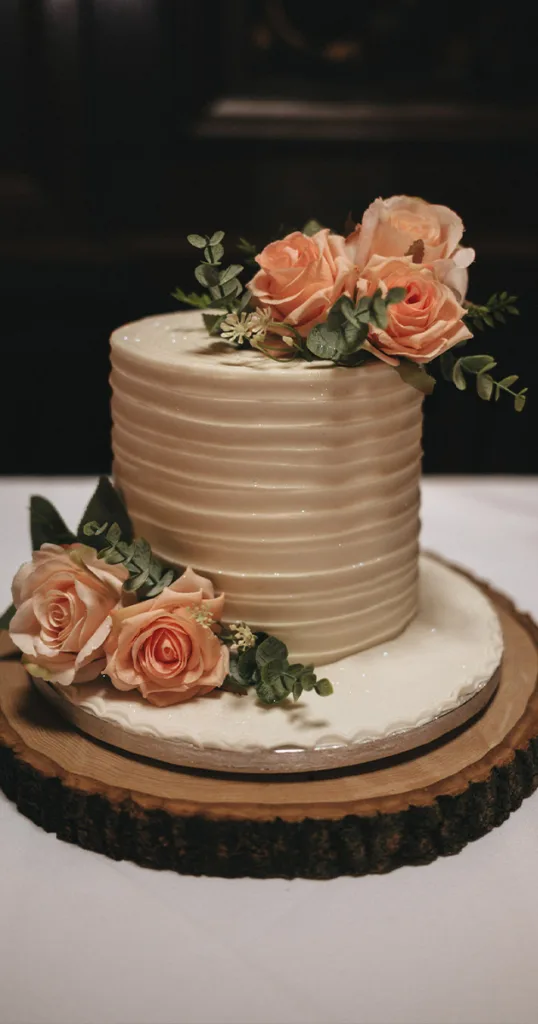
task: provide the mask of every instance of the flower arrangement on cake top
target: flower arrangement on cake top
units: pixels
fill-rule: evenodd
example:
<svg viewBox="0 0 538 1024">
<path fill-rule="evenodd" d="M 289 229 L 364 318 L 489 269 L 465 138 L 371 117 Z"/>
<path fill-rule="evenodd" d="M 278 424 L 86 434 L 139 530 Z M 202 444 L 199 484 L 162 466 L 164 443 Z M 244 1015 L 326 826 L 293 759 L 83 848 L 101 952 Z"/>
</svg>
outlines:
<svg viewBox="0 0 538 1024">
<path fill-rule="evenodd" d="M 413 197 L 395 196 L 387 200 L 375 199 L 358 224 L 349 223 L 347 236 L 340 235 L 314 221 L 266 245 L 261 253 L 243 239 L 239 246 L 257 271 L 244 289 L 238 277 L 245 268 L 238 264 L 222 267 L 224 231 L 217 231 L 212 236 L 188 235 L 189 242 L 204 253 L 194 275 L 205 291 L 187 294 L 178 287 L 173 294 L 180 301 L 203 310 L 209 333 L 236 347 L 252 347 L 277 360 L 300 358 L 316 364 L 357 366 L 376 358 L 395 367 L 404 380 L 428 394 L 434 389 L 436 368 L 463 391 L 469 375 L 476 379 L 477 393 L 483 400 L 498 399 L 503 391 L 512 397 L 516 411 L 523 410 L 528 389 L 513 390 L 518 377 L 512 374 L 497 380 L 491 374 L 497 363 L 487 354 L 459 354 L 473 336 L 472 330 L 505 322 L 506 314 L 517 314 L 516 297 L 504 293 L 492 295 L 484 306 L 467 301 L 468 268 L 475 258 L 474 249 L 461 247 L 464 227 L 460 217 L 448 208 Z"/>
</svg>

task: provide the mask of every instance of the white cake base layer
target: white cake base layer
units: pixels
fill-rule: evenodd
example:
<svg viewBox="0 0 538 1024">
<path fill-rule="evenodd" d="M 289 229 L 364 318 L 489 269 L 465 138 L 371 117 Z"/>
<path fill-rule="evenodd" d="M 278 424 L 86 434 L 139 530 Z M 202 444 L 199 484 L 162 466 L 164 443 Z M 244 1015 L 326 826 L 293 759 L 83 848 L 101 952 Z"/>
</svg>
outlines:
<svg viewBox="0 0 538 1024">
<path fill-rule="evenodd" d="M 300 700 L 270 707 L 262 706 L 251 693 L 243 697 L 221 690 L 188 703 L 157 709 L 134 693 L 117 691 L 101 681 L 64 688 L 35 680 L 41 692 L 81 730 L 125 750 L 176 765 L 224 771 L 255 772 L 309 771 L 356 764 L 408 750 L 433 740 L 461 724 L 483 707 L 493 692 L 503 649 L 502 631 L 496 612 L 479 587 L 456 571 L 424 555 L 420 561 L 420 598 L 418 615 L 398 638 L 323 667 L 323 674 L 333 682 L 335 694 L 323 699 L 312 692 L 303 694 Z"/>
</svg>

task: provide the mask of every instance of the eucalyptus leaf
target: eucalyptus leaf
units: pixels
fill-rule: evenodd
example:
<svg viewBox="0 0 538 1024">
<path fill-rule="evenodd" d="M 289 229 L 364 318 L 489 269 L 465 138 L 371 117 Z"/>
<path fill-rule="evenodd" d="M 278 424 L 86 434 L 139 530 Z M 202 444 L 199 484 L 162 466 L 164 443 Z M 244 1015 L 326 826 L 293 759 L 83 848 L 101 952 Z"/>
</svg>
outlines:
<svg viewBox="0 0 538 1024">
<path fill-rule="evenodd" d="M 219 271 L 205 263 L 202 263 L 196 267 L 194 272 L 197 280 L 203 285 L 207 287 L 213 287 L 217 285 L 219 281 Z"/>
<path fill-rule="evenodd" d="M 206 238 L 198 234 L 190 234 L 186 237 L 189 244 L 196 248 L 202 249 L 206 246 L 207 242 Z"/>
<path fill-rule="evenodd" d="M 424 394 L 428 395 L 433 392 L 435 385 L 435 378 L 426 371 L 423 365 L 415 363 L 409 360 L 402 359 L 399 364 L 395 368 L 402 380 Z"/>
<path fill-rule="evenodd" d="M 152 552 L 149 543 L 143 538 L 138 538 L 135 543 L 135 548 L 132 557 L 136 562 L 139 568 L 144 570 L 148 567 L 148 573 L 150 568 L 152 559 Z"/>
<path fill-rule="evenodd" d="M 238 656 L 238 669 L 241 676 L 245 681 L 250 683 L 257 664 L 255 648 L 250 648 Z"/>
<path fill-rule="evenodd" d="M 323 225 L 318 221 L 314 218 L 310 218 L 306 223 L 303 228 L 303 233 L 309 237 L 315 234 L 319 231 L 323 229 Z"/>
<path fill-rule="evenodd" d="M 316 693 L 320 696 L 326 697 L 334 693 L 333 687 L 329 679 L 325 678 L 317 681 L 315 688 Z"/>
<path fill-rule="evenodd" d="M 265 663 L 261 667 L 261 682 L 273 684 L 280 680 L 285 668 L 285 664 L 282 659 L 276 659 Z"/>
<path fill-rule="evenodd" d="M 215 245 L 222 242 L 225 235 L 225 231 L 216 231 L 211 235 L 210 240 L 210 245 Z"/>
<path fill-rule="evenodd" d="M 210 297 L 206 294 L 198 294 L 194 292 L 187 294 L 179 287 L 175 287 L 177 288 L 171 293 L 172 297 L 178 301 L 182 302 L 195 308 L 206 308 L 210 302 Z"/>
<path fill-rule="evenodd" d="M 365 338 L 367 331 L 359 330 L 358 335 L 355 331 L 347 333 L 341 328 L 337 330 L 331 329 L 326 322 L 312 328 L 307 337 L 306 343 L 307 349 L 320 359 L 336 362 L 353 354 Z"/>
<path fill-rule="evenodd" d="M 238 294 L 242 291 L 242 285 L 236 278 L 232 278 L 234 279 L 229 280 L 223 284 L 221 283 L 220 287 L 224 297 L 229 298 L 234 296 Z"/>
<path fill-rule="evenodd" d="M 249 289 L 245 289 L 237 307 L 237 312 L 242 312 L 246 310 L 249 305 L 252 298 L 252 294 Z"/>
<path fill-rule="evenodd" d="M 493 378 L 488 373 L 479 373 L 476 378 L 476 387 L 479 397 L 487 401 L 491 400 L 494 386 Z"/>
<path fill-rule="evenodd" d="M 209 334 L 214 335 L 218 333 L 218 329 L 225 318 L 225 315 L 203 313 L 203 318 L 204 324 Z"/>
<path fill-rule="evenodd" d="M 317 682 L 315 672 L 311 667 L 306 667 L 300 675 L 299 680 L 304 690 L 308 692 L 315 688 L 316 682 Z"/>
<path fill-rule="evenodd" d="M 389 289 L 385 297 L 385 302 L 388 306 L 388 304 L 393 304 L 398 303 L 404 300 L 406 296 L 406 288 L 397 286 L 399 287 L 393 287 Z"/>
<path fill-rule="evenodd" d="M 516 412 L 521 412 L 525 405 L 526 400 L 526 396 L 520 393 L 516 397 L 514 401 L 514 407 Z"/>
<path fill-rule="evenodd" d="M 385 302 L 381 295 L 376 293 L 373 298 L 370 309 L 371 309 L 371 318 L 378 327 L 382 329 L 386 329 L 388 322 L 388 316 Z"/>
<path fill-rule="evenodd" d="M 348 321 L 343 328 L 343 332 L 346 343 L 353 352 L 363 343 L 367 336 L 367 327 L 358 326 Z"/>
<path fill-rule="evenodd" d="M 149 578 L 150 570 L 149 571 L 149 564 L 141 573 L 136 576 L 131 576 L 124 584 L 123 589 L 127 592 L 135 592 L 142 588 Z"/>
<path fill-rule="evenodd" d="M 356 311 L 354 306 L 350 299 L 346 296 L 344 296 L 339 307 L 340 311 L 349 323 L 355 326 L 357 325 L 356 315 Z"/>
<path fill-rule="evenodd" d="M 175 578 L 176 574 L 173 570 L 167 570 L 158 582 L 147 591 L 146 596 L 148 599 L 156 596 L 164 590 L 164 589 L 172 584 Z"/>
<path fill-rule="evenodd" d="M 273 636 L 268 636 L 255 650 L 255 658 L 257 666 L 261 669 L 266 664 L 272 661 L 277 660 L 284 661 L 287 657 L 287 648 L 284 643 Z"/>
<path fill-rule="evenodd" d="M 204 257 L 207 262 L 212 265 L 220 263 L 221 259 L 224 254 L 224 247 L 219 243 L 219 244 L 207 246 L 204 250 Z"/>
<path fill-rule="evenodd" d="M 519 375 L 509 375 L 499 381 L 499 385 L 505 388 L 511 388 L 512 385 L 519 380 Z"/>
<path fill-rule="evenodd" d="M 462 360 L 458 359 L 454 364 L 452 371 L 452 380 L 456 387 L 460 390 L 464 390 L 467 388 L 467 384 L 461 365 Z"/>
<path fill-rule="evenodd" d="M 265 704 L 274 704 L 279 703 L 288 696 L 288 692 L 279 679 L 273 683 L 261 682 L 256 688 L 258 698 Z"/>
<path fill-rule="evenodd" d="M 115 547 L 121 539 L 121 530 L 117 522 L 114 522 L 107 531 L 106 538 L 111 546 Z M 100 534 L 96 533 L 96 537 Z"/>
<path fill-rule="evenodd" d="M 496 363 L 491 356 L 485 355 L 470 355 L 468 356 L 461 357 L 460 361 L 464 370 L 474 373 L 480 373 L 488 371 L 496 366 Z"/>
<path fill-rule="evenodd" d="M 232 264 L 221 272 L 219 278 L 219 284 L 222 285 L 226 283 L 236 277 L 245 268 L 241 265 L 237 264 Z"/>
<path fill-rule="evenodd" d="M 447 382 L 452 383 L 453 377 L 453 370 L 455 359 L 451 351 L 447 351 L 442 353 L 439 359 L 441 372 L 443 377 Z"/>
</svg>

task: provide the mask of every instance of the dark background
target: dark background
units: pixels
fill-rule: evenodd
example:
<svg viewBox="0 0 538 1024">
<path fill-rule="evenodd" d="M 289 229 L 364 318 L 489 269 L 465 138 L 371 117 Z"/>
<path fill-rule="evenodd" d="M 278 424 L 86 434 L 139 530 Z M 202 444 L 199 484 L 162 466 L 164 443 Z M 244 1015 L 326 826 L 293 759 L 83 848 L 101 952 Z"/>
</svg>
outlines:
<svg viewBox="0 0 538 1024">
<path fill-rule="evenodd" d="M 109 469 L 108 337 L 113 327 L 136 318 L 178 308 L 169 295 L 175 284 L 190 289 L 196 257 L 184 239 L 187 232 L 229 231 L 227 257 L 240 234 L 261 245 L 283 225 L 291 229 L 313 216 L 340 231 L 350 209 L 357 218 L 373 198 L 398 193 L 416 194 L 457 209 L 467 226 L 466 243 L 476 247 L 478 258 L 472 269 L 470 296 L 477 302 L 504 288 L 520 295 L 521 318 L 480 337 L 475 350 L 493 353 L 503 373 L 519 372 L 531 395 L 525 412 L 516 416 L 508 400 L 489 405 L 443 384 L 426 404 L 425 470 L 440 472 L 538 472 L 538 395 L 535 380 L 538 317 L 537 274 L 538 195 L 536 190 L 537 20 L 528 3 L 413 0 L 362 2 L 295 0 L 0 0 L 0 67 L 4 76 L 0 141 L 1 473 L 94 473 Z"/>
</svg>

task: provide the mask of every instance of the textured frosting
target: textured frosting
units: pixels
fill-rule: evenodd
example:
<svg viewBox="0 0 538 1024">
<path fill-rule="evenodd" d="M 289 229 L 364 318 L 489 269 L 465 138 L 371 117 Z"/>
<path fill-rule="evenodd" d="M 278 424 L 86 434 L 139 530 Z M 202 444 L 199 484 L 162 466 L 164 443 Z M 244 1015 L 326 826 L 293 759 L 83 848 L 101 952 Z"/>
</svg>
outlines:
<svg viewBox="0 0 538 1024">
<path fill-rule="evenodd" d="M 187 312 L 142 320 L 118 329 L 111 338 L 114 475 L 123 492 L 137 532 L 147 538 L 158 555 L 174 563 L 191 564 L 226 592 L 226 620 L 243 619 L 282 637 L 295 660 L 323 664 L 394 637 L 404 629 L 416 612 L 421 442 L 421 398 L 392 368 L 377 362 L 355 370 L 296 362 L 279 364 L 255 352 L 234 350 L 207 336 L 199 313 Z"/>
<path fill-rule="evenodd" d="M 174 759 L 172 743 L 181 742 L 200 747 L 236 751 L 289 749 L 298 750 L 356 744 L 384 738 L 427 723 L 475 695 L 490 680 L 501 660 L 503 648 L 502 632 L 496 612 L 479 587 L 454 570 L 423 556 L 420 561 L 420 597 L 418 614 L 405 632 L 391 641 L 326 666 L 325 671 L 334 684 L 334 695 L 322 700 L 313 692 L 304 693 L 297 705 L 290 701 L 270 710 L 258 703 L 253 694 L 240 698 L 229 692 L 215 691 L 210 696 L 167 708 L 155 708 L 133 693 L 121 693 L 100 682 L 55 688 L 64 705 L 68 702 L 101 720 L 120 725 L 125 732 L 164 741 L 160 757 Z"/>
</svg>

